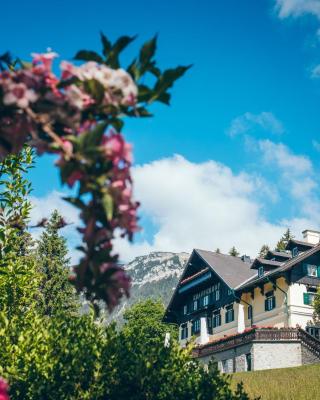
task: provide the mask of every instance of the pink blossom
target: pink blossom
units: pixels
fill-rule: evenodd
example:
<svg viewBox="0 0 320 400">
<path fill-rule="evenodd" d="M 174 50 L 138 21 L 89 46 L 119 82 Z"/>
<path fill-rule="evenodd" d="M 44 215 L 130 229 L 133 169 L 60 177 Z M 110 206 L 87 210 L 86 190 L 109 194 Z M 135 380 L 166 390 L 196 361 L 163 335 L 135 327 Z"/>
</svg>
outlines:
<svg viewBox="0 0 320 400">
<path fill-rule="evenodd" d="M 35 102 L 38 97 L 33 89 L 28 89 L 24 83 L 14 83 L 12 82 L 5 86 L 5 93 L 3 99 L 3 103 L 6 105 L 11 105 L 16 104 L 20 108 L 27 108 L 31 102 Z"/>
<path fill-rule="evenodd" d="M 68 100 L 70 104 L 76 107 L 81 110 L 90 105 L 94 103 L 94 100 L 86 93 L 78 87 L 75 85 L 71 85 L 67 87 L 65 91 L 65 95 Z"/>
<path fill-rule="evenodd" d="M 120 161 L 124 161 L 131 165 L 132 161 L 132 146 L 126 142 L 121 134 L 119 133 L 112 132 L 110 136 L 106 136 L 103 138 L 102 145 L 106 156 L 110 157 L 114 164 L 118 164 Z"/>
<path fill-rule="evenodd" d="M 66 180 L 69 187 L 74 187 L 72 186 L 76 183 L 75 182 L 82 179 L 84 175 L 82 171 L 76 170 L 72 172 Z"/>
<path fill-rule="evenodd" d="M 0 400 L 9 400 L 9 396 L 8 393 L 9 388 L 7 382 L 2 378 L 0 378 Z"/>
<path fill-rule="evenodd" d="M 33 64 L 41 64 L 43 65 L 45 70 L 49 72 L 51 71 L 52 65 L 53 60 L 57 57 L 58 57 L 58 54 L 50 51 L 51 52 L 43 53 L 33 53 L 31 54 L 33 58 Z"/>
</svg>

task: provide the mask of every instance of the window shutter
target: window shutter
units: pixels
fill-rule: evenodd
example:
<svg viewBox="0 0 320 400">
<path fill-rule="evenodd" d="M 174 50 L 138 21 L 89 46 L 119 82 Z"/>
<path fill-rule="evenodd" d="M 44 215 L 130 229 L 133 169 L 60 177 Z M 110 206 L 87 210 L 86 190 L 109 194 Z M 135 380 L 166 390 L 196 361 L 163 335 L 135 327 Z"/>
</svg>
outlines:
<svg viewBox="0 0 320 400">
<path fill-rule="evenodd" d="M 265 300 L 265 311 L 269 311 L 268 306 L 268 302 L 266 298 Z"/>
<path fill-rule="evenodd" d="M 310 304 L 309 295 L 308 293 L 303 293 L 303 297 L 304 303 L 305 305 L 309 305 Z"/>
<path fill-rule="evenodd" d="M 272 298 L 272 308 L 274 309 L 276 306 L 276 299 L 274 295 Z"/>
<path fill-rule="evenodd" d="M 231 316 L 231 321 L 234 321 L 234 309 L 232 309 Z"/>
<path fill-rule="evenodd" d="M 218 318 L 218 326 L 221 326 L 221 316 L 219 313 Z"/>
<path fill-rule="evenodd" d="M 226 312 L 225 317 L 225 323 L 228 323 L 229 322 L 228 317 L 229 313 L 228 315 L 228 312 Z"/>
<path fill-rule="evenodd" d="M 320 265 L 318 266 L 317 267 L 317 277 L 320 278 Z"/>
</svg>

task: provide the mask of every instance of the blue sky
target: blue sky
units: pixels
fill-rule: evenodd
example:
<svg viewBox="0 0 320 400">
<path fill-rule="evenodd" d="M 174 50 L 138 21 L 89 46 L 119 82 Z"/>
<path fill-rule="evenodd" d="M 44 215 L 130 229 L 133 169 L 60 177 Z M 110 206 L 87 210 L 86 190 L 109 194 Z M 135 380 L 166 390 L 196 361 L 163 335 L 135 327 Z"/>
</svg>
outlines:
<svg viewBox="0 0 320 400">
<path fill-rule="evenodd" d="M 320 122 L 319 104 L 320 93 L 320 45 L 320 0 L 189 0 L 150 2 L 145 0 L 113 2 L 107 0 L 48 2 L 18 0 L 14 3 L 6 2 L 1 7 L 3 18 L 0 26 L 1 52 L 8 50 L 26 59 L 30 53 L 45 51 L 48 46 L 60 54 L 61 59 L 70 59 L 79 48 L 99 49 L 99 31 L 103 30 L 112 40 L 123 34 L 139 34 L 137 43 L 127 55 L 133 55 L 143 41 L 159 33 L 158 61 L 164 67 L 193 63 L 193 67 L 174 89 L 171 107 L 153 106 L 155 117 L 148 120 L 128 121 L 124 133 L 134 146 L 135 158 L 136 197 L 142 201 L 141 224 L 144 229 L 132 246 L 118 241 L 117 246 L 124 260 L 151 250 L 189 251 L 194 247 L 212 249 L 219 247 L 226 252 L 234 243 L 242 251 L 253 255 L 264 242 L 273 245 L 284 229 L 289 225 L 298 236 L 303 228 L 320 228 L 319 190 Z M 57 192 L 62 192 L 56 170 L 48 158 L 41 158 L 32 174 L 37 207 L 34 219 L 57 204 L 72 219 L 77 219 L 73 211 L 59 202 Z M 72 243 L 77 239 L 70 229 L 68 235 Z"/>
</svg>

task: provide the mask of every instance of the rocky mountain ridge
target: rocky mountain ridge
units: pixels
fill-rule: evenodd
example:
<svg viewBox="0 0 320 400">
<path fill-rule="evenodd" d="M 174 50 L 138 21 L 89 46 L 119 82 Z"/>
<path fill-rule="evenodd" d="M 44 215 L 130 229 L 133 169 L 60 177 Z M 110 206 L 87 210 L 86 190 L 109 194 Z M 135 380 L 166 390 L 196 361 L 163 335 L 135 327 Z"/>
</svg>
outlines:
<svg viewBox="0 0 320 400">
<path fill-rule="evenodd" d="M 124 266 L 125 269 L 132 279 L 132 285 L 130 298 L 123 301 L 112 314 L 111 318 L 120 321 L 125 308 L 137 302 L 148 298 L 159 299 L 166 305 L 167 305 L 177 284 L 185 265 L 189 257 L 189 253 L 157 252 L 153 252 L 149 254 L 136 257 L 133 261 Z"/>
</svg>

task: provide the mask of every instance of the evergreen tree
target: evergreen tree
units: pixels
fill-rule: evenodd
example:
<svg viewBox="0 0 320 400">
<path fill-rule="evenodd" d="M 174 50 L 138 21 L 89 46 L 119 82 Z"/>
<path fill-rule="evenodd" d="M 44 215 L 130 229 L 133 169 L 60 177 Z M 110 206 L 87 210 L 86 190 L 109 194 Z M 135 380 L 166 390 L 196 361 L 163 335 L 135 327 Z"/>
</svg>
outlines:
<svg viewBox="0 0 320 400">
<path fill-rule="evenodd" d="M 264 244 L 261 248 L 259 253 L 259 257 L 261 258 L 265 258 L 267 254 L 270 249 L 268 245 Z"/>
<path fill-rule="evenodd" d="M 229 255 L 236 257 L 238 257 L 240 253 L 239 253 L 235 247 L 234 245 L 229 251 Z"/>
<path fill-rule="evenodd" d="M 278 242 L 276 246 L 276 251 L 285 251 L 286 247 L 286 246 L 290 240 L 291 239 L 295 238 L 294 237 L 291 232 L 289 228 L 288 228 L 282 236 Z"/>
<path fill-rule="evenodd" d="M 220 248 L 218 248 L 214 251 L 219 254 L 221 253 Z"/>
<path fill-rule="evenodd" d="M 38 264 L 42 279 L 40 287 L 44 300 L 43 309 L 44 314 L 51 316 L 60 311 L 67 312 L 76 312 L 79 306 L 78 299 L 74 288 L 69 281 L 69 262 L 68 251 L 66 243 L 66 239 L 59 234 L 59 230 L 63 224 L 61 224 L 62 218 L 56 209 L 52 214 L 50 219 L 47 223 L 45 229 L 38 242 Z"/>
</svg>

